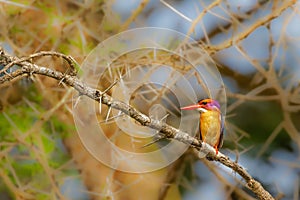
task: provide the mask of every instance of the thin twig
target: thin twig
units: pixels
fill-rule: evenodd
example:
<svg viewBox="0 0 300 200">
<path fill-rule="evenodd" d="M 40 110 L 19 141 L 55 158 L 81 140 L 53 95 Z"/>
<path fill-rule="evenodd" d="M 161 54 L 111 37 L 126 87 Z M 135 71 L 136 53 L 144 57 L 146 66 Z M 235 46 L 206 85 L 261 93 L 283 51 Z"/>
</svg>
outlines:
<svg viewBox="0 0 300 200">
<path fill-rule="evenodd" d="M 137 9 L 135 9 L 134 13 L 133 11 L 130 17 L 123 23 L 119 31 L 123 31 L 127 29 L 128 29 L 129 25 L 135 20 L 148 4 L 149 2 L 149 0 L 142 0 Z"/>
<path fill-rule="evenodd" d="M 231 37 L 231 38 L 217 45 L 214 45 L 206 46 L 206 50 L 210 52 L 212 54 L 216 52 L 230 47 L 235 44 L 236 44 L 237 41 L 241 41 L 246 38 L 252 33 L 259 27 L 264 25 L 271 21 L 277 17 L 284 11 L 295 4 L 296 4 L 297 1 L 295 0 L 286 0 L 288 1 L 283 1 L 282 5 L 273 10 L 269 15 L 265 17 L 260 20 L 258 20 L 253 24 L 240 33 L 235 36 L 236 37 Z"/>
</svg>

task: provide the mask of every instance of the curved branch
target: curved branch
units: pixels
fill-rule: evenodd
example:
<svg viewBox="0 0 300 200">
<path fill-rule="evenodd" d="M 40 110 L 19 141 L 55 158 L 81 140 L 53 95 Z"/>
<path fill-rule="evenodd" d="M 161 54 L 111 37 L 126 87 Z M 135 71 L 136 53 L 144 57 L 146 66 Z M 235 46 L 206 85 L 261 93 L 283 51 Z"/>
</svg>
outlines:
<svg viewBox="0 0 300 200">
<path fill-rule="evenodd" d="M 235 44 L 236 44 L 237 41 L 240 41 L 246 38 L 259 27 L 260 27 L 268 23 L 277 17 L 283 12 L 287 9 L 294 5 L 298 1 L 294 0 L 288 0 L 290 1 L 285 1 L 278 7 L 274 8 L 270 14 L 257 21 L 243 31 L 239 33 L 235 36 L 223 41 L 222 43 L 215 45 L 206 46 L 206 50 L 210 52 L 212 54 L 219 51 L 230 47 Z"/>
<path fill-rule="evenodd" d="M 173 139 L 189 145 L 195 149 L 199 156 L 204 153 L 207 154 L 206 159 L 217 161 L 230 168 L 241 176 L 245 181 L 245 186 L 251 190 L 259 199 L 268 200 L 272 200 L 274 199 L 269 192 L 264 189 L 262 185 L 249 174 L 243 167 L 220 152 L 216 155 L 214 148 L 207 144 L 200 141 L 186 133 L 179 130 L 161 121 L 153 119 L 142 113 L 133 107 L 120 101 L 114 99 L 104 92 L 90 87 L 80 80 L 73 74 L 67 74 L 48 68 L 39 66 L 24 59 L 20 59 L 6 54 L 0 47 L 0 65 L 9 66 L 11 62 L 20 66 L 20 69 L 10 73 L 4 73 L 2 77 L 0 77 L 0 85 L 23 76 L 30 76 L 33 74 L 37 74 L 47 76 L 63 82 L 78 91 L 80 95 L 84 95 L 98 102 L 100 102 L 110 107 L 121 111 L 132 118 L 143 126 L 146 126 L 159 131 L 164 138 Z M 61 54 L 54 52 L 42 52 L 46 55 L 51 55 L 56 56 Z M 33 56 L 29 56 L 30 59 Z"/>
</svg>

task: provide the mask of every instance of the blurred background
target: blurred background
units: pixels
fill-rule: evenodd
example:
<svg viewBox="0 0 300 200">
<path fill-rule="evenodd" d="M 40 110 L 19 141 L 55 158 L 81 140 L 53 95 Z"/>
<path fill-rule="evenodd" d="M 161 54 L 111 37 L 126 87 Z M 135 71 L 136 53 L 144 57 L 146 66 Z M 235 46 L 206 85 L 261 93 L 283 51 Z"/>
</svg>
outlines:
<svg viewBox="0 0 300 200">
<path fill-rule="evenodd" d="M 227 98 L 226 127 L 224 146 L 220 151 L 242 165 L 277 199 L 300 199 L 300 72 L 299 61 L 300 49 L 299 2 L 290 0 L 284 1 L 249 1 L 217 0 L 213 1 L 199 0 L 182 1 L 176 0 L 165 0 L 95 1 L 91 0 L 47 1 L 10 1 L 0 0 L 0 46 L 9 54 L 21 57 L 44 50 L 60 52 L 71 56 L 80 64 L 100 42 L 122 31 L 138 27 L 152 26 L 172 29 L 188 35 L 198 42 L 212 58 L 221 74 L 225 86 Z M 109 168 L 98 161 L 83 146 L 75 129 L 72 113 L 72 90 L 52 79 L 40 76 L 35 76 L 31 79 L 26 78 L 0 85 L 0 199 L 176 199 L 255 199 L 252 193 L 243 186 L 243 180 L 235 173 L 217 163 L 196 159 L 192 151 L 188 151 L 170 166 L 150 173 L 130 174 Z M 34 60 L 37 64 L 62 71 L 68 70 L 67 64 L 60 58 L 43 57 Z M 113 141 L 125 149 L 130 149 L 133 143 L 128 136 L 121 137 Z M 113 135 L 115 124 L 101 124 L 105 133 L 109 136 Z M 99 88 L 107 88 L 113 80 L 105 80 Z M 144 112 L 149 112 L 144 106 L 136 107 Z M 175 126 L 177 121 L 167 120 L 167 122 Z M 164 55 L 164 59 L 173 60 L 172 56 Z M 99 115 L 99 120 L 105 120 L 106 116 Z M 103 105 L 103 114 L 109 110 Z M 133 98 L 132 103 L 139 105 Z"/>
</svg>

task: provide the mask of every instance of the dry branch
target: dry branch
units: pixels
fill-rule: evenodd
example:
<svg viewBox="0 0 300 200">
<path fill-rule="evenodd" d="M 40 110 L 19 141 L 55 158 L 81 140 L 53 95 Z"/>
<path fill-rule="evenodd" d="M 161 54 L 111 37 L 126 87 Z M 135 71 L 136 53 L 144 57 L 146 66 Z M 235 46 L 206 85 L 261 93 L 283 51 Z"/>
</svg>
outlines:
<svg viewBox="0 0 300 200">
<path fill-rule="evenodd" d="M 286 0 L 288 1 L 284 1 L 279 7 L 275 7 L 270 14 L 264 17 L 260 20 L 258 20 L 253 24 L 244 30 L 240 33 L 239 32 L 236 36 L 229 38 L 231 39 L 226 40 L 219 44 L 215 45 L 210 45 L 206 46 L 206 50 L 212 54 L 214 54 L 216 52 L 230 47 L 237 43 L 237 41 L 241 41 L 246 38 L 258 28 L 268 23 L 277 17 L 283 12 L 287 9 L 294 5 L 298 1 L 294 0 Z"/>
<path fill-rule="evenodd" d="M 256 180 L 240 165 L 221 153 L 219 152 L 216 156 L 215 150 L 207 144 L 202 142 L 186 133 L 179 130 L 161 121 L 153 119 L 142 113 L 133 107 L 120 101 L 114 99 L 106 93 L 88 86 L 77 78 L 73 70 L 74 69 L 73 60 L 70 56 L 66 56 L 55 52 L 41 52 L 30 56 L 26 58 L 20 58 L 9 55 L 0 48 L 0 65 L 4 66 L 5 71 L 15 65 L 19 66 L 21 68 L 11 72 L 3 71 L 3 75 L 0 79 L 0 85 L 25 76 L 30 76 L 37 74 L 47 76 L 55 79 L 68 85 L 78 91 L 80 95 L 84 95 L 96 101 L 118 110 L 129 116 L 141 124 L 142 126 L 146 126 L 159 131 L 163 138 L 174 139 L 189 145 L 194 148 L 198 152 L 207 153 L 207 158 L 218 162 L 230 168 L 242 177 L 245 182 L 245 186 L 253 192 L 259 199 L 268 200 L 274 199 L 269 192 L 264 189 L 260 182 Z M 40 56 L 57 56 L 61 57 L 67 61 L 72 69 L 70 73 L 64 73 L 32 63 L 32 57 L 38 57 Z"/>
</svg>

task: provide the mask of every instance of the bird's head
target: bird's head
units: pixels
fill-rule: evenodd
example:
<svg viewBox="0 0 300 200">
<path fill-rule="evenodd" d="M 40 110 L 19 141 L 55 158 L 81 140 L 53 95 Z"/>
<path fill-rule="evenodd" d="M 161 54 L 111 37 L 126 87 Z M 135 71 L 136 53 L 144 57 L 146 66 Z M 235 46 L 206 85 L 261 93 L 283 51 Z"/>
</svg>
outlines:
<svg viewBox="0 0 300 200">
<path fill-rule="evenodd" d="M 214 110 L 218 110 L 219 112 L 220 108 L 220 103 L 219 105 L 218 101 L 211 99 L 203 99 L 199 100 L 197 104 L 184 107 L 180 108 L 183 110 L 193 110 L 195 109 L 201 112 L 205 112 Z"/>
</svg>

